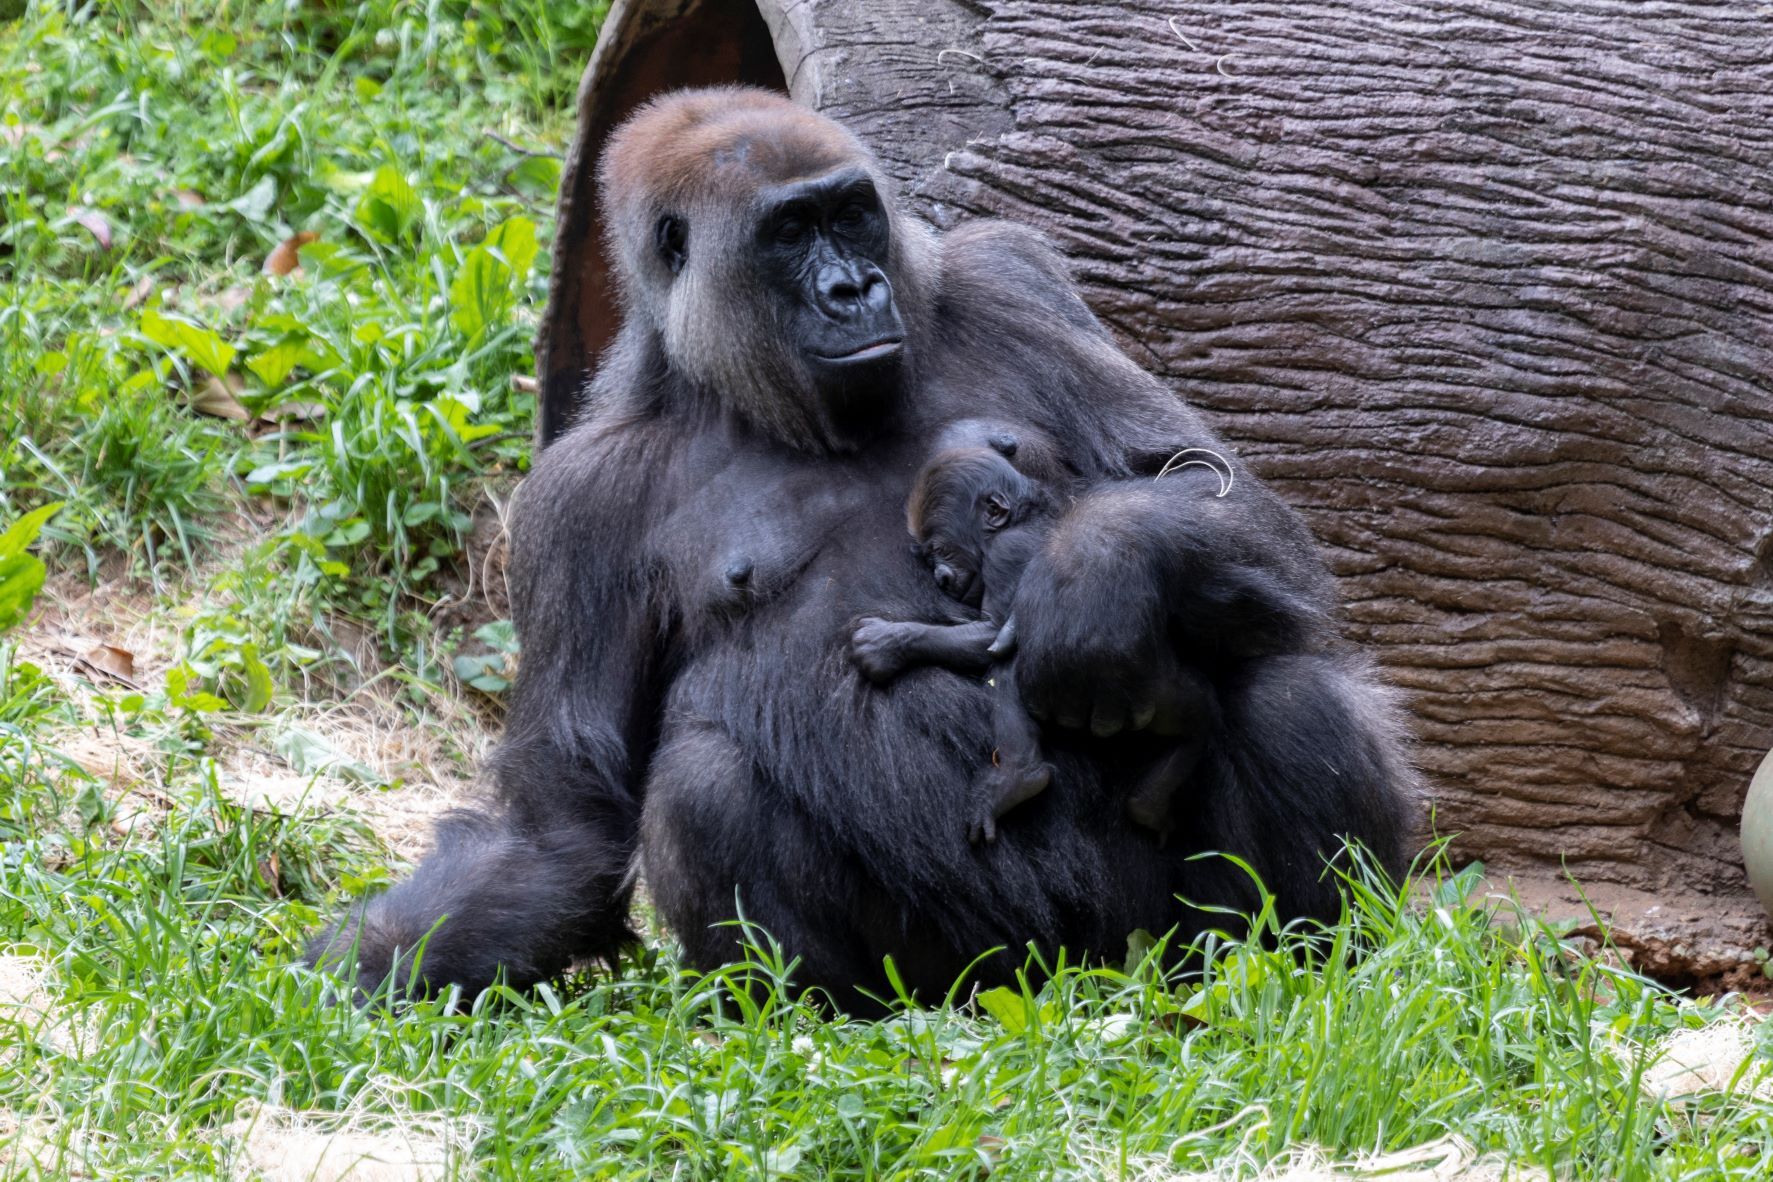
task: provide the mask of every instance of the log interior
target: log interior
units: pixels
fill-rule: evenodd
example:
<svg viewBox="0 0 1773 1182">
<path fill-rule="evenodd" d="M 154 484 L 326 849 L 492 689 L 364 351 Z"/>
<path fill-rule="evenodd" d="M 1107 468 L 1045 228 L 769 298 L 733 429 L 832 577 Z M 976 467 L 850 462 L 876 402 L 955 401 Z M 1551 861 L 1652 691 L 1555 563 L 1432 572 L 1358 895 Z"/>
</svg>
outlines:
<svg viewBox="0 0 1773 1182">
<path fill-rule="evenodd" d="M 608 259 L 603 246 L 595 193 L 597 164 L 609 133 L 634 109 L 658 93 L 685 86 L 744 83 L 786 91 L 786 82 L 772 43 L 771 32 L 755 5 L 743 0 L 618 0 L 611 10 L 580 91 L 578 133 L 563 170 L 551 290 L 537 344 L 540 391 L 537 415 L 537 445 L 545 445 L 567 425 L 579 391 L 620 324 Z"/>
</svg>

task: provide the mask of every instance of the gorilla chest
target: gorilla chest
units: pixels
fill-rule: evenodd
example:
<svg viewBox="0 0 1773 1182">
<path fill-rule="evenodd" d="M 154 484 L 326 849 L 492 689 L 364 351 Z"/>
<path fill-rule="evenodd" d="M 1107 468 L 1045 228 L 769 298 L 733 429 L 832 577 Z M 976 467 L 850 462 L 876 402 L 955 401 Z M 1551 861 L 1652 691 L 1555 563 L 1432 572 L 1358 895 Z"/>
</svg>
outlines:
<svg viewBox="0 0 1773 1182">
<path fill-rule="evenodd" d="M 904 524 L 902 480 L 877 473 L 854 472 L 828 462 L 802 467 L 738 462 L 710 476 L 698 493 L 673 510 L 660 531 L 672 598 L 683 619 L 690 623 L 748 617 L 766 606 L 792 603 L 809 608 L 834 597 L 845 600 L 861 575 L 900 565 L 895 560 L 910 551 Z"/>
</svg>

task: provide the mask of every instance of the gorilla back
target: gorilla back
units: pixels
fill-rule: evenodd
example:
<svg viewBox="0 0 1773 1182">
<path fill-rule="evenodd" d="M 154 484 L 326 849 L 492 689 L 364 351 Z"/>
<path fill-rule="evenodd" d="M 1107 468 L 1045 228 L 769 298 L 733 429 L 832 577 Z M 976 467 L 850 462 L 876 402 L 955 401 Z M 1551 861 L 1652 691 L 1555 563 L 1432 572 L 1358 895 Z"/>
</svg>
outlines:
<svg viewBox="0 0 1773 1182">
<path fill-rule="evenodd" d="M 1332 634 L 1333 590 L 1302 522 L 1239 465 L 1232 495 L 1198 469 L 1152 478 L 1183 447 L 1229 452 L 1186 405 L 1127 360 L 1077 296 L 1059 259 L 1028 230 L 981 222 L 941 237 L 895 212 L 889 183 L 869 154 L 839 127 L 764 91 L 681 92 L 643 109 L 612 139 L 600 173 L 626 318 L 571 430 L 539 457 L 513 513 L 513 607 L 524 654 L 487 801 L 442 820 L 435 850 L 408 879 L 347 917 L 315 943 L 316 960 L 354 956 L 365 989 L 396 973 L 403 985 L 534 983 L 585 957 L 613 958 L 630 936 L 625 914 L 639 874 L 694 965 L 711 968 L 736 954 L 740 910 L 800 959 L 799 979 L 855 1010 L 884 988 L 883 955 L 924 996 L 940 996 L 982 951 L 1009 948 L 977 969 L 983 981 L 1005 979 L 1027 946 L 1119 955 L 1132 928 L 1196 930 L 1208 918 L 1180 901 L 1245 907 L 1255 899 L 1243 874 L 1199 851 L 1228 850 L 1256 866 L 1286 916 L 1332 916 L 1338 899 L 1324 868 L 1350 836 L 1395 870 L 1413 833 L 1415 791 L 1392 710 L 1364 663 Z M 879 688 L 858 677 L 845 652 L 857 616 L 966 622 L 969 611 L 941 594 L 904 539 L 901 511 L 914 472 L 947 426 L 982 415 L 1042 443 L 1085 491 L 1059 520 L 1016 590 L 1017 688 L 1047 728 L 1054 786 L 1006 818 L 995 846 L 972 848 L 965 839 L 968 785 L 989 758 L 989 690 L 978 678 L 928 666 Z M 1210 680 L 1206 748 L 1163 847 L 1110 804 L 1149 761 L 1144 725 L 1185 664 Z M 406 965 L 429 934 L 418 974 Z"/>
</svg>

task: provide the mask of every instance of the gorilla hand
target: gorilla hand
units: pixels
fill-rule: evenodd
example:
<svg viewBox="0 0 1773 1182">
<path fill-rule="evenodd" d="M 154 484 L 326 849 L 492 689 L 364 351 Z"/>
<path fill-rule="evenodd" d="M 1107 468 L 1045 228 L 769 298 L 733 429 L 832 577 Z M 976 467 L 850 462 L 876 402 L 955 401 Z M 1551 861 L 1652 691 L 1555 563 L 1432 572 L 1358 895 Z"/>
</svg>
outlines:
<svg viewBox="0 0 1773 1182">
<path fill-rule="evenodd" d="M 1028 711 L 1041 721 L 1106 736 L 1151 725 L 1158 711 L 1163 683 L 1175 670 L 1169 608 L 1139 517 L 1111 494 L 1090 496 L 1068 513 L 1027 565 L 1015 595 L 1013 611 L 1017 685 Z"/>
<path fill-rule="evenodd" d="M 1031 562 L 1016 599 L 1017 687 L 1029 712 L 1042 721 L 1107 737 L 1125 730 L 1151 727 L 1172 734 L 1187 721 L 1176 716 L 1180 700 L 1174 689 L 1181 673 L 1156 588 L 1103 574 L 1059 584 L 1049 563 Z"/>
<path fill-rule="evenodd" d="M 889 621 L 874 617 L 863 617 L 856 622 L 850 644 L 850 657 L 866 678 L 877 685 L 889 683 L 917 662 L 913 651 L 923 630 L 918 624 Z"/>
</svg>

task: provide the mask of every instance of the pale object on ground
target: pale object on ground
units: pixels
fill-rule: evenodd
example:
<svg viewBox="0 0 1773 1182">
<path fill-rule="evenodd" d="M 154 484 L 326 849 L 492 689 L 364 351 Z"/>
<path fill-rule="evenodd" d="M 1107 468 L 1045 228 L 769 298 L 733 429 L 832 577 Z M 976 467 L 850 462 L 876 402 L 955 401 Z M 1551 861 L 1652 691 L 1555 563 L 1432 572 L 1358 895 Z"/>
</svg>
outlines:
<svg viewBox="0 0 1773 1182">
<path fill-rule="evenodd" d="M 1751 884 L 1763 906 L 1773 915 L 1773 752 L 1769 752 L 1754 774 L 1743 806 L 1740 824 L 1740 833 L 1746 871 Z"/>
<path fill-rule="evenodd" d="M 1124 1168 L 1104 1165 L 1101 1176 L 1121 1182 L 1227 1182 L 1235 1178 L 1250 1178 L 1257 1182 L 1524 1182 L 1545 1177 L 1544 1173 L 1513 1166 L 1494 1154 L 1479 1154 L 1462 1137 L 1448 1136 L 1402 1150 L 1335 1160 L 1314 1146 L 1302 1146 L 1252 1173 L 1232 1159 L 1221 1170 L 1208 1173 L 1177 1173 L 1164 1162 L 1130 1163 Z"/>
<path fill-rule="evenodd" d="M 1757 1025 L 1743 1020 L 1721 1021 L 1699 1029 L 1680 1029 L 1662 1038 L 1640 1080 L 1642 1089 L 1650 1097 L 1668 1099 L 1711 1093 L 1735 1093 L 1773 1101 L 1773 1062 L 1756 1059 Z"/>
<path fill-rule="evenodd" d="M 440 1122 L 412 1117 L 391 1126 L 364 1127 L 334 1114 L 301 1112 L 265 1104 L 245 1111 L 226 1131 L 240 1143 L 242 1160 L 238 1163 L 264 1182 L 419 1182 L 462 1176 L 467 1140 Z"/>
</svg>

